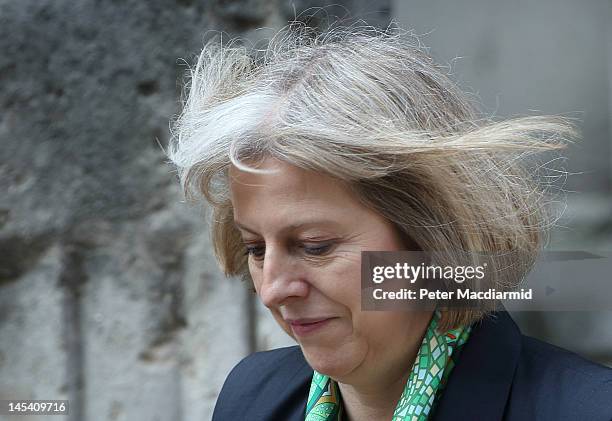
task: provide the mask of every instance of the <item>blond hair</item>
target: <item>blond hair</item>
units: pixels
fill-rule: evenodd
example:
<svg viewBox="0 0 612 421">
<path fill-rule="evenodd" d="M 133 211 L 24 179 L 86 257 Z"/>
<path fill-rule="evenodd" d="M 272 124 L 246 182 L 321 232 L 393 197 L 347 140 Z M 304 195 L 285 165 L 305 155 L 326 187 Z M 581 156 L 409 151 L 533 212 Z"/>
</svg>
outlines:
<svg viewBox="0 0 612 421">
<path fill-rule="evenodd" d="M 266 50 L 254 52 L 234 41 L 225 46 L 217 39 L 207 42 L 191 72 L 183 111 L 175 123 L 167 154 L 178 170 L 181 184 L 188 198 L 203 195 L 213 208 L 212 236 L 215 253 L 225 274 L 250 277 L 241 239 L 233 223 L 232 205 L 229 199 L 228 170 L 232 165 L 246 171 L 260 171 L 247 164 L 269 156 L 305 169 L 323 172 L 349 184 L 363 201 L 395 224 L 402 234 L 422 250 L 463 250 L 481 252 L 519 251 L 516 264 L 525 275 L 536 257 L 550 222 L 546 211 L 547 197 L 545 189 L 521 164 L 535 152 L 557 149 L 575 134 L 572 125 L 561 117 L 527 117 L 498 122 L 479 116 L 467 95 L 458 89 L 417 43 L 401 34 L 364 27 L 333 27 L 321 33 L 295 22 L 282 29 L 270 42 Z M 446 328 L 475 321 L 492 308 L 445 310 L 439 327 Z M 497 279 L 505 289 L 512 283 Z"/>
</svg>

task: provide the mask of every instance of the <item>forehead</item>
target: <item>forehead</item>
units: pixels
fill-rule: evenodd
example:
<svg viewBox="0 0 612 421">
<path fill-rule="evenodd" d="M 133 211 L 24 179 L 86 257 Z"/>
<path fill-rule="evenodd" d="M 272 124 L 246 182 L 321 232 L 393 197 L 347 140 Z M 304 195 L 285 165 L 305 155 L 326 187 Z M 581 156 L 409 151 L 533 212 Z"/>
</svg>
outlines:
<svg viewBox="0 0 612 421">
<path fill-rule="evenodd" d="M 274 173 L 262 174 L 242 171 L 235 167 L 230 168 L 230 185 L 232 202 L 236 220 L 280 218 L 286 219 L 315 214 L 319 215 L 340 216 L 349 211 L 355 212 L 360 210 L 361 204 L 346 184 L 328 175 L 313 171 L 308 171 L 274 159 L 268 158 L 258 165 L 258 169 L 274 170 Z"/>
<path fill-rule="evenodd" d="M 229 173 L 232 196 L 242 195 L 273 195 L 295 200 L 314 199 L 324 199 L 329 200 L 340 195 L 346 197 L 352 195 L 347 185 L 332 177 L 318 172 L 306 170 L 272 158 L 267 158 L 255 168 L 274 171 L 266 174 L 247 172 L 231 166 Z"/>
</svg>

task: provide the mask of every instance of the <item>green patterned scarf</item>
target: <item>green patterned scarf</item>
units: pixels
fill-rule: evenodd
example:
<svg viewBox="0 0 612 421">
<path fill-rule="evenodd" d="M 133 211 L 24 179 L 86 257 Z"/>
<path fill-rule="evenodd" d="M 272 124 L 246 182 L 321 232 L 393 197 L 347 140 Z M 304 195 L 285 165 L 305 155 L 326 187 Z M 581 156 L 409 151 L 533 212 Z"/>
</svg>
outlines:
<svg viewBox="0 0 612 421">
<path fill-rule="evenodd" d="M 439 311 L 436 311 L 427 329 L 404 390 L 394 412 L 392 421 L 426 421 L 442 390 L 458 358 L 462 346 L 467 340 L 472 327 L 462 327 L 450 330 L 443 334 L 438 333 L 436 329 L 441 316 Z M 307 403 L 305 421 L 343 421 L 343 410 L 339 387 L 335 381 L 326 376 L 314 371 Z"/>
</svg>

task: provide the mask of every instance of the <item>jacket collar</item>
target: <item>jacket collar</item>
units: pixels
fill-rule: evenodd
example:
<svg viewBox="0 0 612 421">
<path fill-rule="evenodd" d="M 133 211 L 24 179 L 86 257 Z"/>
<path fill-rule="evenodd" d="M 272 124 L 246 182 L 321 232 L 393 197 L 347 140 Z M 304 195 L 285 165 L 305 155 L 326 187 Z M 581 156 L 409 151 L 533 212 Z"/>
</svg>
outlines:
<svg viewBox="0 0 612 421">
<path fill-rule="evenodd" d="M 505 311 L 500 311 L 487 316 L 475 325 L 443 392 L 432 419 L 438 421 L 465 419 L 502 420 L 521 350 L 521 334 L 515 323 Z"/>
</svg>

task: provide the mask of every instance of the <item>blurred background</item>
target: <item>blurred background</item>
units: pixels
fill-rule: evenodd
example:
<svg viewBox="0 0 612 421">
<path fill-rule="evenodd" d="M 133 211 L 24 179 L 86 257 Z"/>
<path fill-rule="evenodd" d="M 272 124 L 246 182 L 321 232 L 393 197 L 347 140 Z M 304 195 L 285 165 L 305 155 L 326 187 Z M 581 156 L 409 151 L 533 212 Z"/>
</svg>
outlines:
<svg viewBox="0 0 612 421">
<path fill-rule="evenodd" d="M 337 15 L 349 23 L 359 19 L 384 29 L 392 19 L 402 28 L 414 30 L 439 63 L 447 65 L 452 78 L 477 97 L 485 114 L 500 118 L 532 114 L 558 114 L 577 119 L 584 138 L 566 151 L 568 206 L 547 247 L 559 250 L 612 250 L 612 0 L 548 0 L 511 2 L 476 0 L 383 1 L 195 0 L 104 1 L 94 0 L 1 0 L 0 15 L 0 399 L 70 399 L 70 421 L 107 420 L 209 420 L 219 390 L 230 369 L 247 353 L 292 344 L 239 279 L 225 279 L 216 268 L 204 222 L 208 209 L 187 205 L 159 145 L 168 144 L 168 121 L 179 112 L 182 76 L 214 29 L 258 43 L 295 17 L 302 20 L 317 11 L 309 23 L 320 26 Z M 515 314 L 523 331 L 612 367 L 612 312 L 536 312 Z"/>
</svg>

